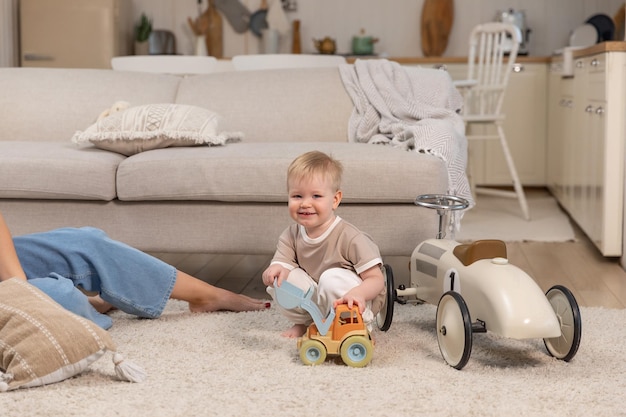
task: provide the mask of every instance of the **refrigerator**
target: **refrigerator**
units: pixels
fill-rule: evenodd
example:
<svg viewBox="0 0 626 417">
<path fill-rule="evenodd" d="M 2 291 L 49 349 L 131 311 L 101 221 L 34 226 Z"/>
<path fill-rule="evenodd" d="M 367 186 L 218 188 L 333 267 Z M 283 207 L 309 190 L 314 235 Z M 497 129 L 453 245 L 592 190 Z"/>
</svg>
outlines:
<svg viewBox="0 0 626 417">
<path fill-rule="evenodd" d="M 21 0 L 19 8 L 20 38 L 20 65 L 24 67 L 96 68 L 111 68 L 111 57 L 131 54 L 133 41 L 132 0 Z"/>
</svg>

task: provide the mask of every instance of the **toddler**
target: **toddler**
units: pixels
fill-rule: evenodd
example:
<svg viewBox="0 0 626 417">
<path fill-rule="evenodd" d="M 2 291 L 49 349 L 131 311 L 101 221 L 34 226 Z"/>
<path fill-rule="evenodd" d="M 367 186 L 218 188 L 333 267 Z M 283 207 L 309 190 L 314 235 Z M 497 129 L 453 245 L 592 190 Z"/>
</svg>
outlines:
<svg viewBox="0 0 626 417">
<path fill-rule="evenodd" d="M 384 277 L 381 270 L 382 259 L 378 248 L 371 238 L 335 214 L 343 196 L 340 187 L 343 168 L 340 162 L 322 152 L 312 151 L 299 156 L 289 165 L 287 179 L 289 214 L 296 223 L 287 228 L 280 236 L 275 254 L 269 266 L 262 274 L 263 283 L 268 286 L 268 293 L 274 298 L 274 281 L 279 286 L 285 280 L 305 291 L 314 287 L 313 300 L 324 315 L 339 304 L 344 303 L 350 307 L 357 306 L 369 327 L 382 304 L 385 293 Z M 293 326 L 281 334 L 286 337 L 301 337 L 312 322 L 311 316 L 301 308 L 285 309 L 276 303 Z"/>
</svg>

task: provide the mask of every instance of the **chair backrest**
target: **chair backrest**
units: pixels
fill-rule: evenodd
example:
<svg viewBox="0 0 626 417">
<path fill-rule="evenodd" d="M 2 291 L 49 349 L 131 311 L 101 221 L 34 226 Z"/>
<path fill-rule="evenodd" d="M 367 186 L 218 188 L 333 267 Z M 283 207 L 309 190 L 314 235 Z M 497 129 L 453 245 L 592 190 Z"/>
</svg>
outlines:
<svg viewBox="0 0 626 417">
<path fill-rule="evenodd" d="M 291 54 L 253 54 L 249 55 L 237 55 L 232 58 L 233 67 L 237 70 L 256 70 L 269 69 L 292 68 L 325 67 L 336 67 L 347 62 L 344 56 L 338 55 Z"/>
<path fill-rule="evenodd" d="M 217 67 L 217 58 L 210 56 L 172 55 L 136 55 L 134 56 L 119 56 L 111 59 L 111 66 L 115 70 L 145 72 L 175 74 L 179 75 L 192 74 L 203 74 L 215 72 Z"/>
<path fill-rule="evenodd" d="M 496 22 L 477 25 L 470 34 L 468 68 L 468 79 L 476 82 L 475 86 L 470 89 L 465 97 L 465 107 L 464 114 L 483 115 L 496 115 L 500 114 L 507 85 L 516 60 L 521 38 L 520 30 L 515 25 Z"/>
</svg>

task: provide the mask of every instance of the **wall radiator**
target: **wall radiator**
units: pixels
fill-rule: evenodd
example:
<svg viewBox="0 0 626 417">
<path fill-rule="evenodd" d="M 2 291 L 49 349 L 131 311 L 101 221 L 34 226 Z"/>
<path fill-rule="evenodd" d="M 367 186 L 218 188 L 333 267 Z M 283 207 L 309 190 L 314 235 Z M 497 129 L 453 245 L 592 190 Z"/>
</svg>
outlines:
<svg viewBox="0 0 626 417">
<path fill-rule="evenodd" d="M 0 67 L 10 67 L 19 66 L 19 53 L 18 30 L 18 0 L 0 0 Z"/>
</svg>

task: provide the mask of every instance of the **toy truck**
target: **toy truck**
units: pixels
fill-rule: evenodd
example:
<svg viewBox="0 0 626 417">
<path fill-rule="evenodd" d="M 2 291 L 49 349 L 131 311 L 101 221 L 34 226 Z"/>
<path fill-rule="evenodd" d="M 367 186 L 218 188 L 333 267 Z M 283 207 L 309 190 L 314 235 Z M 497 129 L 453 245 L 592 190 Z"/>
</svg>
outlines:
<svg viewBox="0 0 626 417">
<path fill-rule="evenodd" d="M 311 288 L 306 292 L 285 281 L 279 286 L 275 285 L 276 301 L 285 308 L 301 307 L 311 315 L 314 321 L 308 328 L 305 334 L 296 341 L 301 361 L 307 365 L 317 365 L 323 363 L 329 355 L 339 355 L 346 365 L 354 367 L 364 367 L 371 361 L 373 354 L 373 344 L 370 334 L 357 306 L 350 308 L 344 304 L 338 305 L 335 310 L 331 310 L 327 317 L 323 318 L 319 309 L 311 300 L 313 289 Z"/>
</svg>

